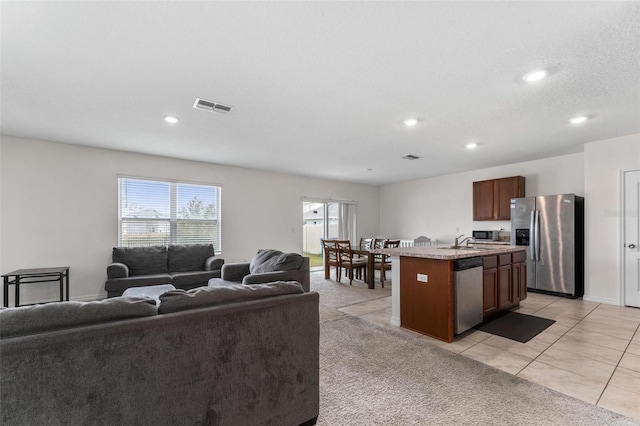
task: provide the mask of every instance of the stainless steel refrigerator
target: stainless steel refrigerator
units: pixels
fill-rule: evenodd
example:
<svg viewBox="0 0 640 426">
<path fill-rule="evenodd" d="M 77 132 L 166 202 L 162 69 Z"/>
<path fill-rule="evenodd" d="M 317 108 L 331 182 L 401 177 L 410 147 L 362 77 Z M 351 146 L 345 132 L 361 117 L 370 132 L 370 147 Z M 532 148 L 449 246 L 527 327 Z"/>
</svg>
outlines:
<svg viewBox="0 0 640 426">
<path fill-rule="evenodd" d="M 554 195 L 518 198 L 511 199 L 511 244 L 527 246 L 527 286 L 529 290 L 558 294 L 570 297 L 582 297 L 584 293 L 584 198 L 571 194 Z"/>
</svg>

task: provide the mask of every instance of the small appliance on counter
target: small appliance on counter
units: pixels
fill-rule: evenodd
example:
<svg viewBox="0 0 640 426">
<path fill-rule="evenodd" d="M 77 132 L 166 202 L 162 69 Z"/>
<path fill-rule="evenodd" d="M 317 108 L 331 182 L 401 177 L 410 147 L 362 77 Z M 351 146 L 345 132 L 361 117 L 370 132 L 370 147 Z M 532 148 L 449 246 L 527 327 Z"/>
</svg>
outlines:
<svg viewBox="0 0 640 426">
<path fill-rule="evenodd" d="M 490 230 L 476 230 L 472 231 L 472 236 L 474 240 L 479 241 L 499 241 L 499 234 L 501 230 L 492 231 Z"/>
</svg>

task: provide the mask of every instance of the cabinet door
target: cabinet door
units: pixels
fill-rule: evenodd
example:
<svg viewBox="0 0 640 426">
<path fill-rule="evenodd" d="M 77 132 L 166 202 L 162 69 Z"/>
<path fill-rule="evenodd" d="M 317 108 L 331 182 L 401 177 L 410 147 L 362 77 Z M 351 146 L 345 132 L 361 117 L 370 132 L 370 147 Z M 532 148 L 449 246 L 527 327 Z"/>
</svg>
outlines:
<svg viewBox="0 0 640 426">
<path fill-rule="evenodd" d="M 527 263 L 526 261 L 519 264 L 520 266 L 520 277 L 519 281 L 520 289 L 520 299 L 521 301 L 526 299 L 527 297 Z"/>
<path fill-rule="evenodd" d="M 521 288 L 520 281 L 522 276 L 521 271 L 521 263 L 514 263 L 512 266 L 512 278 L 511 303 L 515 304 L 519 303 L 521 299 Z"/>
<path fill-rule="evenodd" d="M 510 220 L 511 211 L 510 206 L 510 202 L 512 198 L 524 197 L 524 178 L 519 176 L 516 177 L 513 177 L 495 180 L 494 209 L 494 218 L 497 220 Z"/>
<path fill-rule="evenodd" d="M 508 308 L 512 303 L 512 268 L 511 264 L 507 265 L 503 265 L 498 268 L 498 305 L 500 309 Z"/>
<path fill-rule="evenodd" d="M 486 316 L 491 314 L 498 309 L 498 269 L 496 268 L 484 269 L 483 282 L 483 314 Z"/>
<path fill-rule="evenodd" d="M 483 181 L 473 182 L 473 220 L 481 221 L 482 220 L 494 220 L 494 180 L 489 180 L 487 181 Z"/>
</svg>

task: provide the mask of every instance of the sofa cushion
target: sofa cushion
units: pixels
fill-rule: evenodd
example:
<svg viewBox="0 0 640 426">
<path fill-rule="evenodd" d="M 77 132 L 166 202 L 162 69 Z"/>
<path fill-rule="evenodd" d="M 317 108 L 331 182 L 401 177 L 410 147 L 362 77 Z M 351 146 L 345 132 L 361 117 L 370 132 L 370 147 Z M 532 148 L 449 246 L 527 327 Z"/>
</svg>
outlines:
<svg viewBox="0 0 640 426">
<path fill-rule="evenodd" d="M 105 290 L 109 292 L 113 292 L 117 291 L 121 292 L 130 287 L 149 286 L 153 285 L 172 284 L 172 277 L 168 274 L 153 274 L 153 275 L 129 277 L 128 278 L 110 279 L 105 282 Z"/>
<path fill-rule="evenodd" d="M 168 269 L 167 265 L 168 261 L 167 246 L 150 246 L 148 247 L 114 247 L 112 254 L 112 261 L 122 263 L 128 266 L 130 276 L 146 275 L 167 273 Z"/>
<path fill-rule="evenodd" d="M 88 302 L 71 301 L 67 302 L 57 302 L 13 308 L 0 309 L 0 337 L 7 337 L 49 331 L 59 329 L 118 320 L 157 315 L 155 300 L 147 298 L 118 297 L 100 301 Z"/>
<path fill-rule="evenodd" d="M 300 254 L 294 253 L 283 253 L 283 252 L 271 249 L 260 249 L 250 262 L 249 270 L 251 274 L 255 274 L 267 272 L 282 271 L 299 269 L 303 262 L 303 258 Z"/>
<path fill-rule="evenodd" d="M 302 286 L 296 282 L 282 282 L 276 282 L 249 286 L 240 284 L 236 284 L 221 286 L 203 287 L 187 291 L 181 290 L 175 290 L 164 293 L 160 297 L 160 305 L 158 309 L 159 313 L 163 314 L 204 307 L 276 296 L 287 294 L 292 294 L 303 293 Z"/>
<path fill-rule="evenodd" d="M 171 244 L 168 248 L 168 267 L 170 272 L 179 272 L 202 271 L 205 269 L 205 263 L 208 258 L 214 255 L 214 249 L 212 244 L 190 244 L 186 245 L 178 244 Z"/>
<path fill-rule="evenodd" d="M 216 270 L 214 271 L 204 271 L 186 272 L 172 273 L 172 284 L 178 288 L 192 287 L 197 286 L 206 286 L 210 278 L 218 278 L 221 274 L 220 270 Z"/>
</svg>

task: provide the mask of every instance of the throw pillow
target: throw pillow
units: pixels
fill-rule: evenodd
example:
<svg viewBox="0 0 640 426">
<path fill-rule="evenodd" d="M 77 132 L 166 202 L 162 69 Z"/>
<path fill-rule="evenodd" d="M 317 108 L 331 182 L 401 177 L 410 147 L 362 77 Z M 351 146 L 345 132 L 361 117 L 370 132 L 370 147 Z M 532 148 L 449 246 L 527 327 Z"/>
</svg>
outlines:
<svg viewBox="0 0 640 426">
<path fill-rule="evenodd" d="M 304 259 L 300 254 L 294 253 L 283 253 L 283 252 L 271 249 L 260 249 L 251 261 L 249 269 L 251 274 L 256 274 L 268 272 L 293 270 L 300 269 Z"/>
</svg>

